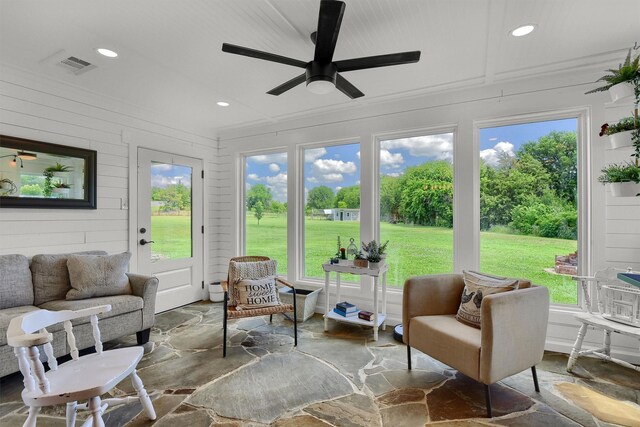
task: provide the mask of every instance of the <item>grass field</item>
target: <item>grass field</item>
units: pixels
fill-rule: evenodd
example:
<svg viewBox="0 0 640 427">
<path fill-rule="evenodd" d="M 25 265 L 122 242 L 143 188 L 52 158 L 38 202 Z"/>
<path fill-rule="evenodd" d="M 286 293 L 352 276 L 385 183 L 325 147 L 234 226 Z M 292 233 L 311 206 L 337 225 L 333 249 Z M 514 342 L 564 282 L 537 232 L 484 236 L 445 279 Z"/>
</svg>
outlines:
<svg viewBox="0 0 640 427">
<path fill-rule="evenodd" d="M 567 254 L 576 251 L 576 241 L 488 232 L 482 232 L 480 237 L 481 253 L 481 270 L 490 273 L 512 277 L 525 277 L 550 289 L 552 303 L 576 304 L 577 297 L 576 284 L 570 277 L 548 273 L 543 269 L 554 267 L 554 255 Z M 381 241 L 390 240 L 387 261 L 390 266 L 388 280 L 389 286 L 401 286 L 407 277 L 417 275 L 453 272 L 453 233 L 451 229 L 443 228 L 381 223 Z M 359 222 L 339 222 L 307 219 L 305 223 L 305 249 L 306 277 L 325 278 L 320 264 L 327 261 L 335 252 L 337 235 L 341 236 L 344 248 L 348 245 L 348 238 L 353 237 L 357 245 L 359 241 Z M 277 260 L 280 274 L 286 274 L 287 256 L 286 216 L 265 215 L 258 226 L 256 219 L 250 213 L 247 217 L 247 254 L 263 254 Z M 152 218 L 152 239 L 156 241 L 154 252 L 174 255 L 189 254 L 188 240 L 184 237 L 189 235 L 189 217 L 179 217 L 161 216 Z"/>
</svg>

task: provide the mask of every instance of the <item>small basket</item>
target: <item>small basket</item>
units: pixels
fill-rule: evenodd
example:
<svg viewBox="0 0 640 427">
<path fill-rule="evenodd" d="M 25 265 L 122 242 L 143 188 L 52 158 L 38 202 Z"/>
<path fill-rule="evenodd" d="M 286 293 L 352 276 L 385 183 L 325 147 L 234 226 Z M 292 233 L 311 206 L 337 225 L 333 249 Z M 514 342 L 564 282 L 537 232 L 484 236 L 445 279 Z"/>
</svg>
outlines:
<svg viewBox="0 0 640 427">
<path fill-rule="evenodd" d="M 602 284 L 598 290 L 598 294 L 601 316 L 607 319 L 636 327 L 640 327 L 640 289 L 631 286 L 607 284 Z"/>
</svg>

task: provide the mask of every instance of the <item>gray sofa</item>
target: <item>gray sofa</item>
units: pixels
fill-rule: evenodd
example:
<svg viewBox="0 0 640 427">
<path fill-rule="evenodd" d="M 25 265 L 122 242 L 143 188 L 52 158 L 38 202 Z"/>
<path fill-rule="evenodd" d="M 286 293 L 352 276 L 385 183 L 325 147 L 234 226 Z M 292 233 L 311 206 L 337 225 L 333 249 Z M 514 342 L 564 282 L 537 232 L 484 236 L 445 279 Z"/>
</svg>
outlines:
<svg viewBox="0 0 640 427">
<path fill-rule="evenodd" d="M 19 371 L 18 364 L 12 348 L 7 345 L 6 332 L 11 319 L 24 313 L 39 309 L 56 310 L 74 310 L 108 304 L 112 306 L 112 310 L 99 316 L 102 342 L 136 333 L 138 345 L 148 342 L 150 329 L 154 323 L 155 300 L 158 284 L 157 278 L 135 274 L 127 273 L 133 294 L 99 297 L 77 300 L 65 300 L 66 292 L 71 289 L 67 263 L 68 254 L 44 255 L 35 255 L 30 262 L 26 256 L 16 255 L 0 255 L 0 377 Z M 94 342 L 89 317 L 72 321 L 78 349 L 92 348 Z M 53 334 L 54 355 L 58 357 L 69 353 L 64 330 L 62 324 L 57 324 L 47 330 Z M 79 255 L 107 255 L 103 250 L 77 253 Z"/>
</svg>

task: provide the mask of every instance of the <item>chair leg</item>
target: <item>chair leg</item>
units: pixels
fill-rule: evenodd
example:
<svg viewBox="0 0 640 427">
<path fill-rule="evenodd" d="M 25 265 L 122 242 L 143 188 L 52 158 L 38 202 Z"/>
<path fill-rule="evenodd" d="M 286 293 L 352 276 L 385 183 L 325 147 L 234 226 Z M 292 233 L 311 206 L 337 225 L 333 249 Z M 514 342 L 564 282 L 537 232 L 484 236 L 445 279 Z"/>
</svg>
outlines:
<svg viewBox="0 0 640 427">
<path fill-rule="evenodd" d="M 407 346 L 407 359 L 408 369 L 410 370 L 412 369 L 411 358 L 411 348 L 408 344 Z"/>
<path fill-rule="evenodd" d="M 73 401 L 75 402 L 68 402 L 66 408 L 66 427 L 73 427 L 75 426 L 76 418 L 77 402 Z"/>
<path fill-rule="evenodd" d="M 136 332 L 136 336 L 137 342 L 138 345 L 142 345 L 146 344 L 149 340 L 150 336 L 150 327 L 146 329 L 141 331 Z"/>
<path fill-rule="evenodd" d="M 149 396 L 140 378 L 137 374 L 135 369 L 130 373 L 131 381 L 133 386 L 136 391 L 139 398 L 142 406 L 147 416 L 151 420 L 156 420 L 156 414 L 153 405 Z"/>
<path fill-rule="evenodd" d="M 103 422 L 102 415 L 101 400 L 99 396 L 95 396 L 89 399 L 89 411 L 91 412 L 92 422 L 92 427 L 105 427 L 104 420 Z"/>
<path fill-rule="evenodd" d="M 297 306 L 296 302 L 297 298 L 296 297 L 296 293 L 295 289 L 293 289 L 293 293 L 294 317 L 294 346 L 297 346 Z"/>
<path fill-rule="evenodd" d="M 540 392 L 538 380 L 537 376 L 536 367 L 532 365 L 531 370 L 534 383 L 535 391 L 539 393 Z"/>
<path fill-rule="evenodd" d="M 568 361 L 566 370 L 571 373 L 578 358 L 580 353 L 583 341 L 587 331 L 587 323 L 582 323 L 581 327 L 580 327 L 576 341 L 572 350 Z"/>
<path fill-rule="evenodd" d="M 271 314 L 270 317 L 270 323 L 272 323 L 273 314 Z"/>
<path fill-rule="evenodd" d="M 228 293 L 226 292 L 224 293 L 223 322 L 223 358 L 226 357 L 227 337 L 227 301 Z"/>
<path fill-rule="evenodd" d="M 492 418 L 491 396 L 490 393 L 490 385 L 486 384 L 485 383 L 485 388 L 486 406 L 488 418 Z"/>
<path fill-rule="evenodd" d="M 23 427 L 36 427 L 36 420 L 37 416 L 40 411 L 40 407 L 29 407 L 29 409 L 28 416 L 23 425 Z"/>
</svg>

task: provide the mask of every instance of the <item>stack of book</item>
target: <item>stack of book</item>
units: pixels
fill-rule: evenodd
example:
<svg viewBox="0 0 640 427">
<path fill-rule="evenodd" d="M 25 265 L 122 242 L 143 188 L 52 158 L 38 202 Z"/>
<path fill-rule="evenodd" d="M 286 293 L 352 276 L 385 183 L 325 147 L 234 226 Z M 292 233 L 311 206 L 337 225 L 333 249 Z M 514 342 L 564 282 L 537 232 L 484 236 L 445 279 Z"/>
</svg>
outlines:
<svg viewBox="0 0 640 427">
<path fill-rule="evenodd" d="M 353 304 L 343 301 L 345 302 L 340 302 L 336 304 L 335 308 L 333 310 L 335 313 L 345 317 L 352 317 L 358 315 L 358 311 L 357 307 Z"/>
</svg>

